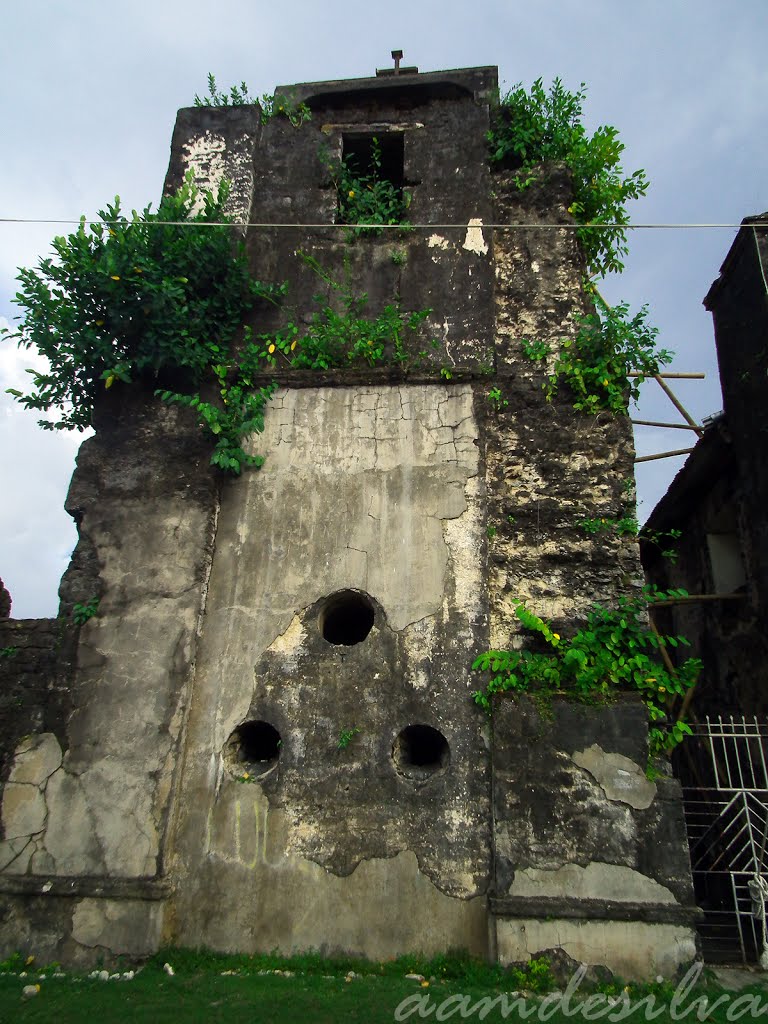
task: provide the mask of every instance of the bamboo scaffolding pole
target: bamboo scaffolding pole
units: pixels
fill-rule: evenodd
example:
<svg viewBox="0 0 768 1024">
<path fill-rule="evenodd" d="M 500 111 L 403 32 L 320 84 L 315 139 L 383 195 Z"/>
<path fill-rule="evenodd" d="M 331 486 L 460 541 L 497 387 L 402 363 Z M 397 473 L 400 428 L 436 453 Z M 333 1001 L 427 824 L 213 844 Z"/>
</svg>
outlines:
<svg viewBox="0 0 768 1024">
<path fill-rule="evenodd" d="M 695 422 L 683 405 L 679 401 L 669 387 L 665 383 L 660 375 L 656 375 L 654 378 L 665 393 L 690 426 L 695 429 L 699 436 L 703 436 L 703 428 Z"/>
<path fill-rule="evenodd" d="M 654 608 L 710 601 L 735 600 L 741 600 L 747 596 L 743 593 L 730 593 L 726 594 L 707 594 L 682 596 L 674 598 L 667 598 L 657 601 L 651 601 L 650 607 Z"/>
<path fill-rule="evenodd" d="M 690 454 L 695 448 L 686 448 L 657 454 L 648 456 L 637 457 L 634 461 L 637 463 L 652 461 L 681 455 Z"/>
<path fill-rule="evenodd" d="M 691 424 L 670 423 L 632 419 L 630 422 L 634 425 L 639 425 L 656 427 L 674 429 L 689 430 L 696 431 L 696 427 L 689 425 Z"/>
<path fill-rule="evenodd" d="M 661 378 L 666 379 L 706 379 L 706 373 L 688 373 L 668 372 L 655 375 L 655 379 Z M 646 379 L 652 379 L 648 375 L 635 372 L 631 372 L 626 375 L 630 378 L 644 377 Z"/>
</svg>

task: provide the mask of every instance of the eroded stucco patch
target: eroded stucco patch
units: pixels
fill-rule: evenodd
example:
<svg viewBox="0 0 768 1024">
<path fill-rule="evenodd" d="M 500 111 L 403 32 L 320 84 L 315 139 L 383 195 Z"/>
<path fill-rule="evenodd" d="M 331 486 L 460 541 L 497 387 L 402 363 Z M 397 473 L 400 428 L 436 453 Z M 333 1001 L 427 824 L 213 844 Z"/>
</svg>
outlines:
<svg viewBox="0 0 768 1024">
<path fill-rule="evenodd" d="M 482 228 L 482 218 L 471 218 L 467 230 L 464 242 L 462 248 L 468 251 L 481 255 L 487 255 L 489 248 L 484 238 Z"/>
<path fill-rule="evenodd" d="M 672 978 L 680 966 L 690 964 L 697 956 L 696 932 L 688 926 L 634 922 L 555 920 L 547 921 L 528 918 L 497 921 L 498 959 L 503 963 L 526 961 L 542 950 L 561 948 L 577 963 L 604 965 L 620 976 L 629 979 L 645 980 L 657 974 Z"/>
<path fill-rule="evenodd" d="M 527 868 L 516 871 L 514 881 L 510 889 L 510 895 L 533 897 L 564 897 L 576 899 L 598 899 L 622 901 L 660 903 L 675 902 L 674 896 L 666 887 L 637 871 L 625 866 L 596 862 L 592 862 L 583 867 L 577 864 L 566 864 L 554 870 Z"/>
<path fill-rule="evenodd" d="M 589 772 L 602 788 L 608 799 L 625 803 L 636 809 L 644 809 L 650 806 L 656 794 L 656 785 L 647 778 L 645 774 L 637 764 L 623 755 L 604 751 L 599 745 L 593 744 L 587 749 L 572 753 L 572 759 L 577 765 Z"/>
</svg>

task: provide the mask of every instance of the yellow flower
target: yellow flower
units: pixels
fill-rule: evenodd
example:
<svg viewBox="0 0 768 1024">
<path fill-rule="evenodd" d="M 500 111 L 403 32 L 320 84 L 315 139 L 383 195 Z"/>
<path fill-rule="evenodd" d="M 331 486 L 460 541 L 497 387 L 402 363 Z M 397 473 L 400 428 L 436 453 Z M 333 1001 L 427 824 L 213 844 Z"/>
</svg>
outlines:
<svg viewBox="0 0 768 1024">
<path fill-rule="evenodd" d="M 421 987 L 425 987 L 423 988 L 429 987 L 429 981 L 425 980 L 424 979 L 421 983 Z"/>
<path fill-rule="evenodd" d="M 115 374 L 110 374 L 106 379 L 105 384 L 105 388 L 110 388 L 114 382 L 115 378 Z"/>
<path fill-rule="evenodd" d="M 666 688 L 662 686 L 659 687 L 659 691 L 660 693 L 664 693 L 666 692 Z"/>
<path fill-rule="evenodd" d="M 120 276 L 118 275 L 111 275 L 111 279 L 115 281 L 119 281 L 120 280 Z"/>
<path fill-rule="evenodd" d="M 116 237 L 116 233 L 113 229 L 109 229 L 109 235 L 115 237 Z"/>
<path fill-rule="evenodd" d="M 647 677 L 645 681 L 651 683 L 656 682 L 656 677 Z"/>
<path fill-rule="evenodd" d="M 606 377 L 606 379 L 604 379 L 603 384 L 604 386 L 608 386 L 609 385 L 609 381 Z"/>
<path fill-rule="evenodd" d="M 560 635 L 556 633 L 553 633 L 552 635 L 555 640 L 559 640 L 560 639 Z"/>
<path fill-rule="evenodd" d="M 25 966 L 28 966 L 32 964 L 35 960 L 35 956 L 34 955 L 30 955 L 26 958 L 25 962 Z"/>
<path fill-rule="evenodd" d="M 295 339 L 290 346 L 291 351 L 293 351 L 295 348 L 297 344 L 297 342 Z"/>
<path fill-rule="evenodd" d="M 275 349 L 275 344 L 271 344 L 268 349 L 269 354 L 270 354 L 274 353 Z"/>
<path fill-rule="evenodd" d="M 350 190 L 348 193 L 348 195 L 350 198 L 354 197 L 355 193 L 355 191 L 354 190 Z"/>
</svg>

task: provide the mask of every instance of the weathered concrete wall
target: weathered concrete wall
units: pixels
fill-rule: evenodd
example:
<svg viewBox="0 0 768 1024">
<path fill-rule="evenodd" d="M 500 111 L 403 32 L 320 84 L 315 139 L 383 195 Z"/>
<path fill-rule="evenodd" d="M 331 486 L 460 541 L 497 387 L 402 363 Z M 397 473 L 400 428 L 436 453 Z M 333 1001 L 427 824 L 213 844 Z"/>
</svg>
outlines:
<svg viewBox="0 0 768 1024">
<path fill-rule="evenodd" d="M 647 977 L 655 972 L 667 975 L 696 957 L 695 918 L 689 861 L 678 782 L 668 777 L 647 780 L 647 714 L 640 702 L 623 702 L 608 706 L 581 706 L 558 701 L 544 710 L 525 697 L 497 697 L 493 717 L 493 785 L 495 876 L 491 908 L 495 918 L 499 959 L 514 962 L 556 947 L 576 961 L 603 965 L 625 977 Z"/>
<path fill-rule="evenodd" d="M 471 387 L 402 387 L 286 391 L 276 398 L 256 447 L 268 457 L 263 469 L 224 490 L 189 727 L 178 818 L 174 939 L 226 948 L 262 949 L 342 948 L 380 958 L 415 948 L 434 950 L 457 944 L 485 951 L 484 900 L 490 866 L 488 750 L 484 723 L 469 703 L 469 653 L 486 643 L 484 588 L 478 552 L 483 549 L 483 492 Z M 349 647 L 324 640 L 322 622 L 330 598 L 345 591 L 368 595 L 375 616 L 366 639 Z M 443 765 L 422 769 L 399 766 L 393 753 L 399 733 L 413 725 L 428 725 L 443 734 L 450 750 Z M 228 759 L 228 740 L 247 721 L 267 722 L 278 731 L 282 742 L 272 768 Z M 342 729 L 359 729 L 346 749 L 338 746 Z M 238 781 L 250 766 L 253 781 Z"/>
<path fill-rule="evenodd" d="M 71 630 L 67 630 L 65 624 L 52 619 L 30 620 L 0 619 L 0 782 L 7 780 L 16 747 L 26 735 L 46 731 L 53 731 L 61 734 L 69 706 L 67 660 L 70 653 Z"/>
<path fill-rule="evenodd" d="M 654 615 L 665 631 L 686 635 L 692 646 L 671 652 L 676 661 L 693 655 L 702 658 L 705 667 L 697 684 L 693 707 L 698 715 L 731 713 L 764 715 L 768 709 L 768 640 L 764 626 L 768 604 L 768 527 L 765 513 L 768 491 L 763 439 L 768 429 L 768 348 L 764 342 L 768 325 L 768 300 L 764 276 L 768 261 L 765 215 L 746 220 L 704 302 L 713 315 L 725 413 L 707 427 L 702 437 L 648 520 L 649 529 L 656 531 L 680 530 L 682 535 L 675 543 L 676 560 L 665 559 L 659 545 L 645 543 L 642 558 L 648 578 L 663 589 L 683 587 L 692 595 L 721 595 L 718 599 L 659 609 Z"/>
<path fill-rule="evenodd" d="M 163 941 L 241 950 L 341 949 L 374 957 L 458 948 L 520 960 L 557 941 L 601 963 L 625 925 L 645 965 L 667 969 L 686 947 L 684 871 L 677 853 L 658 865 L 647 837 L 656 829 L 677 836 L 675 792 L 655 790 L 640 772 L 646 724 L 638 716 L 622 719 L 612 746 L 600 726 L 526 736 L 527 753 L 511 752 L 520 720 L 489 722 L 473 703 L 471 663 L 481 650 L 525 642 L 512 609 L 521 597 L 567 632 L 595 598 L 611 599 L 640 580 L 635 544 L 585 536 L 577 519 L 625 513 L 633 453 L 626 420 L 576 414 L 565 392 L 548 405 L 541 387 L 546 371 L 522 356 L 523 338 L 553 342 L 573 333 L 572 313 L 584 312 L 581 257 L 573 232 L 488 231 L 487 223 L 569 223 L 570 183 L 562 168 L 546 168 L 539 183 L 521 195 L 505 174 L 490 177 L 485 148 L 491 68 L 405 82 L 300 86 L 315 116 L 299 130 L 279 119 L 262 126 L 258 107 L 180 112 L 166 187 L 176 187 L 189 167 L 203 187 L 233 180 L 229 211 L 236 220 L 291 228 L 248 227 L 244 239 L 254 277 L 291 284 L 285 306 L 252 314 L 256 332 L 312 318 L 316 291 L 337 304 L 339 294 L 295 257 L 301 247 L 336 281 L 367 294 L 371 313 L 398 301 L 404 310 L 432 310 L 400 365 L 320 373 L 284 369 L 253 451 L 266 456 L 264 468 L 224 482 L 211 474 L 207 442 L 186 414 L 150 402 L 140 388 L 114 389 L 82 451 L 68 500 L 81 539 L 61 588 L 62 612 L 98 596 L 100 612 L 81 628 L 66 727 L 39 728 L 16 744 L 2 813 L 5 829 L 34 836 L 34 848 L 0 878 L 5 903 L 0 952 L 38 935 L 37 951 L 76 962 L 125 951 L 143 955 Z M 359 238 L 336 226 L 337 198 L 327 166 L 351 135 L 400 136 L 412 221 L 454 224 L 456 228 Z M 647 921 L 611 911 L 613 901 L 657 915 L 653 940 L 640 934 Z M 567 889 L 588 912 L 576 920 L 561 904 Z M 553 925 L 537 904 L 560 900 Z M 560 822 L 556 836 L 535 795 Z"/>
<path fill-rule="evenodd" d="M 768 213 L 755 217 L 746 218 L 721 269 L 721 273 L 704 300 L 705 307 L 712 312 L 725 413 L 739 476 L 740 491 L 747 528 L 743 532 L 744 557 L 753 591 L 751 597 L 756 620 L 764 621 L 768 604 L 768 517 L 764 514 L 768 497 L 768 469 L 764 456 L 765 440 L 768 432 L 768 347 L 765 341 L 768 324 Z"/>
<path fill-rule="evenodd" d="M 82 445 L 66 504 L 79 526 L 79 545 L 61 591 L 65 607 L 99 596 L 99 613 L 80 629 L 68 713 L 58 732 L 37 732 L 17 745 L 1 807 L 5 841 L 17 845 L 28 833 L 34 839 L 5 866 L 2 892 L 18 897 L 0 929 L 0 949 L 14 950 L 18 942 L 18 922 L 33 894 L 56 893 L 63 879 L 72 879 L 76 889 L 65 885 L 68 895 L 94 896 L 101 885 L 107 898 L 116 884 L 127 903 L 117 916 L 133 920 L 138 946 L 159 921 L 157 905 L 136 898 L 130 883 L 161 874 L 169 801 L 175 782 L 176 759 L 203 601 L 217 508 L 217 490 L 207 464 L 209 456 L 193 421 L 148 400 L 138 385 L 115 394 L 100 411 L 96 435 Z M 40 947 L 41 955 L 87 956 L 77 937 L 81 902 L 71 897 L 68 922 L 61 925 L 53 948 Z M 88 912 L 90 936 L 98 904 L 105 935 L 116 909 L 97 899 Z"/>
<path fill-rule="evenodd" d="M 521 629 L 513 608 L 521 600 L 567 635 L 595 601 L 608 602 L 642 584 L 637 542 L 606 531 L 598 537 L 587 535 L 578 523 L 583 517 L 611 518 L 634 513 L 634 450 L 629 418 L 602 412 L 593 417 L 573 410 L 571 392 L 564 385 L 548 403 L 542 390 L 562 340 L 575 335 L 574 317 L 588 311 L 581 285 L 585 268 L 574 230 L 555 230 L 552 225 L 574 223 L 567 209 L 572 201 L 570 179 L 564 166 L 543 167 L 535 184 L 520 193 L 508 172 L 494 176 L 495 222 L 511 225 L 495 232 L 496 375 L 486 386 L 501 391 L 502 403 L 486 400 L 485 439 L 489 524 L 495 532 L 489 546 L 489 594 L 491 613 L 491 647 L 502 648 L 518 641 Z M 549 343 L 552 353 L 547 365 L 530 360 L 523 352 L 523 340 Z M 514 224 L 543 224 L 541 230 L 514 230 Z"/>
</svg>

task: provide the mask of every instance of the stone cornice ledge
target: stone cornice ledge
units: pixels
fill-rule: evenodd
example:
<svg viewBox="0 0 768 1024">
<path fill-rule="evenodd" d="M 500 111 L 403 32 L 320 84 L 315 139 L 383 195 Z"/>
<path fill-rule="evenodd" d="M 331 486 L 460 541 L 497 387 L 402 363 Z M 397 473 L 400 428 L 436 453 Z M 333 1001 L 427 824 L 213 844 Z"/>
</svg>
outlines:
<svg viewBox="0 0 768 1024">
<path fill-rule="evenodd" d="M 489 909 L 495 916 L 505 918 L 561 919 L 621 921 L 635 921 L 659 924 L 693 925 L 705 915 L 698 906 L 684 906 L 674 903 L 649 903 L 594 899 L 580 899 L 556 897 L 546 897 L 506 896 L 489 898 Z"/>
<path fill-rule="evenodd" d="M 9 895 L 60 897 L 81 897 L 116 899 L 155 900 L 162 900 L 170 894 L 170 885 L 168 879 L 148 878 L 128 878 L 96 876 L 63 877 L 59 876 L 0 875 L 0 894 Z"/>
</svg>

